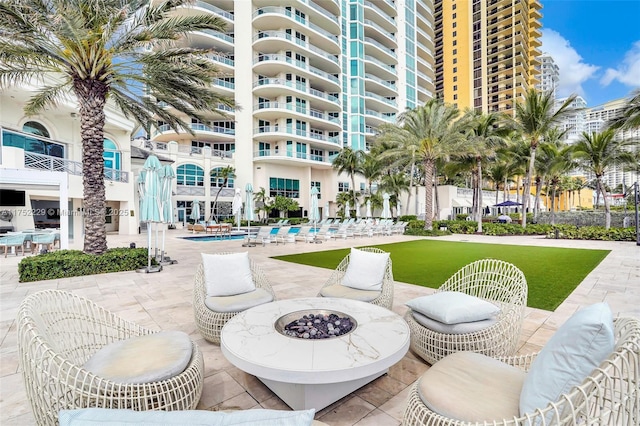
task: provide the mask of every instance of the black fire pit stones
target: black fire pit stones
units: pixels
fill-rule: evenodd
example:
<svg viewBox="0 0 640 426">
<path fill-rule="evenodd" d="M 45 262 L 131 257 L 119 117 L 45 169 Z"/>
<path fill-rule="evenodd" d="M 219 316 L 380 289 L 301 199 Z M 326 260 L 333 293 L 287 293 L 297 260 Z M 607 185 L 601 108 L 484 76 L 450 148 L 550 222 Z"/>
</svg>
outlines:
<svg viewBox="0 0 640 426">
<path fill-rule="evenodd" d="M 341 312 L 325 310 L 309 310 L 307 311 L 298 311 L 287 314 L 279 318 L 275 323 L 275 327 L 277 331 L 285 336 L 293 338 L 314 340 L 338 337 L 347 334 L 355 329 L 357 324 L 354 318 Z"/>
</svg>

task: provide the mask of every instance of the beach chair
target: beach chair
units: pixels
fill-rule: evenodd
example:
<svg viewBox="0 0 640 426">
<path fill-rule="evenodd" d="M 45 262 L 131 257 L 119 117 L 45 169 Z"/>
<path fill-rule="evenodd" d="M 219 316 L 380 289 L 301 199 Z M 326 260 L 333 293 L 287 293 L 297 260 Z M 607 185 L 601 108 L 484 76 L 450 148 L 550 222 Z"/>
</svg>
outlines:
<svg viewBox="0 0 640 426">
<path fill-rule="evenodd" d="M 294 234 L 290 234 L 291 226 L 283 226 L 278 229 L 278 231 L 274 237 L 276 244 L 280 243 L 285 244 L 288 242 L 293 243 L 295 243 L 295 236 Z"/>
<path fill-rule="evenodd" d="M 295 241 L 302 241 L 307 242 L 309 238 L 314 238 L 311 234 L 312 226 L 302 226 L 297 234 L 295 234 Z"/>
<path fill-rule="evenodd" d="M 254 242 L 262 244 L 264 247 L 268 243 L 276 242 L 275 236 L 272 232 L 275 227 L 269 226 L 264 226 L 259 228 L 258 233 L 254 236 L 253 241 Z"/>
</svg>

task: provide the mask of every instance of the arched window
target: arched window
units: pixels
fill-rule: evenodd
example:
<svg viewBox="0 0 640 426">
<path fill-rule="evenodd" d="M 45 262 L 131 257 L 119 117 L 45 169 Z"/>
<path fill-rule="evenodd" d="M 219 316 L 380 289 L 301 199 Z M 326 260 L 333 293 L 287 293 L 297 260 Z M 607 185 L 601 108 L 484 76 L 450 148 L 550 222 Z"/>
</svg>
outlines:
<svg viewBox="0 0 640 426">
<path fill-rule="evenodd" d="M 103 157 L 104 161 L 104 165 L 105 169 L 110 169 L 121 170 L 121 153 L 117 149 L 117 147 L 115 143 L 109 139 L 104 139 L 103 145 L 104 149 Z"/>
<path fill-rule="evenodd" d="M 234 188 L 234 180 L 235 174 L 232 169 L 225 186 L 225 174 L 224 170 L 228 168 L 224 167 L 216 167 L 211 170 L 210 177 L 210 184 L 212 188 L 218 188 L 223 187 L 230 188 Z"/>
<path fill-rule="evenodd" d="M 185 165 L 178 166 L 176 172 L 176 179 L 178 185 L 192 186 L 204 186 L 204 169 L 196 165 L 192 164 L 183 164 Z"/>
<path fill-rule="evenodd" d="M 32 134 L 43 137 L 50 138 L 50 134 L 46 128 L 40 123 L 33 121 L 27 121 L 23 126 L 23 132 Z"/>
</svg>

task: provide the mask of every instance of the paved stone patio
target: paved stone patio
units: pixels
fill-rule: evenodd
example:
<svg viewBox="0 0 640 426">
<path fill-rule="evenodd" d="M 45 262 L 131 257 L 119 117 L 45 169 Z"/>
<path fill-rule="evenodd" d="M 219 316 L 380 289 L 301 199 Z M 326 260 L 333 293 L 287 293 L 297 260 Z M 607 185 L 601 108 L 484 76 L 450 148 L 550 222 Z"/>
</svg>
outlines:
<svg viewBox="0 0 640 426">
<path fill-rule="evenodd" d="M 202 252 L 237 251 L 249 250 L 250 254 L 265 270 L 279 299 L 315 296 L 332 271 L 274 260 L 270 256 L 403 241 L 416 238 L 403 236 L 363 238 L 333 241 L 317 244 L 296 243 L 243 248 L 239 240 L 217 242 L 194 242 L 179 238 L 188 235 L 185 230 L 172 230 L 167 233 L 167 254 L 179 263 L 165 267 L 161 273 L 146 274 L 127 272 L 70 278 L 32 283 L 18 283 L 17 266 L 22 257 L 10 255 L 0 261 L 0 425 L 32 425 L 34 421 L 24 390 L 18 363 L 15 319 L 18 306 L 25 296 L 41 289 L 56 288 L 70 291 L 91 299 L 124 318 L 153 329 L 164 330 L 181 330 L 191 335 L 203 350 L 205 363 L 204 390 L 198 409 L 245 409 L 258 408 L 289 409 L 286 405 L 257 379 L 239 370 L 226 361 L 218 346 L 203 340 L 195 328 L 191 304 L 194 274 Z M 438 240 L 524 245 L 608 249 L 612 251 L 583 281 L 555 312 L 527 308 L 518 353 L 526 353 L 538 350 L 561 324 L 580 307 L 601 301 L 609 302 L 615 316 L 640 316 L 640 248 L 633 243 L 553 240 L 536 237 L 493 237 L 470 235 L 452 235 Z M 315 418 L 331 425 L 400 425 L 409 386 L 430 366 L 410 352 L 389 373 L 317 413 Z M 431 293 L 431 289 L 396 282 L 393 310 L 402 315 L 407 310 L 403 303 L 414 297 Z M 108 235 L 109 247 L 123 247 L 134 241 L 139 247 L 146 246 L 146 235 L 126 236 Z"/>
</svg>

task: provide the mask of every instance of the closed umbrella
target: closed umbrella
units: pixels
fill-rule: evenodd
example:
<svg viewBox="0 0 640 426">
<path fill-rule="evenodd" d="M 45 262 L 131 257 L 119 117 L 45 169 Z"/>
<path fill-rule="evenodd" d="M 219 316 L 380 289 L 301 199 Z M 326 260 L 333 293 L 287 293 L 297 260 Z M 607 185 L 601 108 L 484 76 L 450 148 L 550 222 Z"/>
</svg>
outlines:
<svg viewBox="0 0 640 426">
<path fill-rule="evenodd" d="M 174 220 L 173 213 L 172 192 L 173 184 L 173 179 L 175 179 L 176 175 L 173 169 L 170 165 L 165 165 L 160 169 L 161 193 L 162 215 L 162 222 L 169 224 L 173 224 Z M 164 227 L 163 229 L 161 255 L 161 260 L 164 261 L 166 231 Z"/>
<path fill-rule="evenodd" d="M 141 199 L 140 202 L 140 220 L 147 223 L 148 243 L 148 264 L 146 272 L 156 272 L 162 269 L 152 270 L 151 263 L 151 223 L 155 223 L 162 222 L 162 214 L 161 189 L 160 172 L 162 165 L 156 156 L 150 155 L 146 160 L 143 166 L 138 182 Z M 156 247 L 157 245 L 157 237 L 156 239 Z"/>
<path fill-rule="evenodd" d="M 366 215 L 367 219 L 373 218 L 372 217 L 371 200 L 367 200 L 366 205 Z"/>
<path fill-rule="evenodd" d="M 198 200 L 194 199 L 192 203 L 192 209 L 191 213 L 189 217 L 190 219 L 194 220 L 194 224 L 198 223 L 200 219 L 200 205 Z"/>
<path fill-rule="evenodd" d="M 390 205 L 390 200 L 389 202 L 390 197 L 389 194 L 385 193 L 383 195 L 383 208 L 381 216 L 383 219 L 387 219 L 391 218 Z"/>
<path fill-rule="evenodd" d="M 398 219 L 400 217 L 401 209 L 401 203 L 399 199 L 397 199 L 396 206 L 396 215 Z"/>
<path fill-rule="evenodd" d="M 360 209 L 361 205 L 357 204 L 356 205 L 355 210 L 355 214 L 356 218 L 360 218 Z"/>
<path fill-rule="evenodd" d="M 351 202 L 347 201 L 344 206 L 344 214 L 345 218 L 348 218 L 350 215 L 350 203 Z"/>
<path fill-rule="evenodd" d="M 327 201 L 324 206 L 323 211 L 323 215 L 322 215 L 324 220 L 328 220 L 330 211 L 329 211 L 330 209 L 329 202 Z"/>
<path fill-rule="evenodd" d="M 310 210 L 309 219 L 314 225 L 314 242 L 319 242 L 316 237 L 317 227 L 317 222 L 319 221 L 320 217 L 318 201 L 318 196 L 319 192 L 317 187 L 312 187 L 311 192 L 311 206 Z"/>
<path fill-rule="evenodd" d="M 242 198 L 241 191 L 238 187 L 235 190 L 234 198 L 232 202 L 232 213 L 236 216 L 238 231 L 240 228 L 240 219 L 242 207 Z"/>
<path fill-rule="evenodd" d="M 247 239 L 247 243 L 242 246 L 255 246 L 255 244 L 250 243 L 250 223 L 254 218 L 254 209 L 253 192 L 253 188 L 251 183 L 247 183 L 245 189 L 245 218 L 248 222 Z"/>
</svg>

